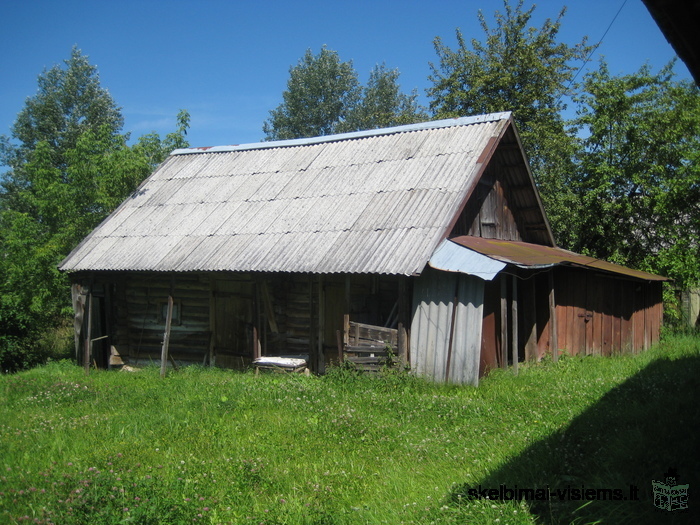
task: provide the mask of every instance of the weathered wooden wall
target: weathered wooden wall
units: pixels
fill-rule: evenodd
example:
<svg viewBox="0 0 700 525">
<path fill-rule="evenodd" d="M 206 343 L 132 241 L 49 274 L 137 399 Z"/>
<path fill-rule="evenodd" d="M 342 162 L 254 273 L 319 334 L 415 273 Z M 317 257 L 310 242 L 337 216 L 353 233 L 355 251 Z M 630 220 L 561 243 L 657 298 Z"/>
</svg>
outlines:
<svg viewBox="0 0 700 525">
<path fill-rule="evenodd" d="M 522 240 L 522 236 L 518 225 L 509 205 L 501 170 L 494 163 L 487 168 L 478 182 L 470 199 L 452 231 L 451 236 L 467 235 L 488 238 L 508 240 Z"/>
<path fill-rule="evenodd" d="M 180 274 L 133 273 L 129 274 L 119 274 L 115 289 L 115 305 L 117 309 L 114 332 L 115 336 L 114 345 L 122 355 L 128 356 L 131 361 L 141 362 L 160 359 L 166 317 L 168 296 L 173 296 L 175 307 L 170 338 L 170 355 L 176 360 L 203 362 L 205 357 L 209 354 L 210 338 L 210 280 L 206 275 L 194 274 Z"/>
<path fill-rule="evenodd" d="M 609 355 L 622 352 L 639 352 L 647 349 L 659 340 L 663 311 L 661 282 L 640 281 L 585 269 L 559 267 L 547 270 L 517 271 L 518 276 L 514 281 L 511 275 L 502 274 L 485 286 L 484 309 L 481 349 L 480 375 L 494 368 L 513 364 L 513 282 L 516 286 L 517 355 L 519 360 L 539 360 L 547 354 L 552 355 L 553 348 L 574 355 Z M 556 307 L 550 307 L 550 292 Z M 556 334 L 552 328 L 556 320 Z"/>
<path fill-rule="evenodd" d="M 171 327 L 169 353 L 177 361 L 215 364 L 222 367 L 244 368 L 251 363 L 257 352 L 261 355 L 315 355 L 319 366 L 337 356 L 337 330 L 343 329 L 343 315 L 350 313 L 354 320 L 381 325 L 388 323 L 397 324 L 402 311 L 408 311 L 408 306 L 398 307 L 397 302 L 402 290 L 405 299 L 406 279 L 394 276 L 344 275 L 212 273 L 163 273 L 111 272 L 72 276 L 75 281 L 94 293 L 92 337 L 109 336 L 95 345 L 94 360 L 98 366 L 107 366 L 111 347 L 121 360 L 141 364 L 159 360 L 164 336 L 168 296 L 173 296 L 175 313 Z"/>
<path fill-rule="evenodd" d="M 662 286 L 660 282 L 642 282 L 574 268 L 556 268 L 555 273 L 559 347 L 573 354 L 592 354 L 609 355 L 620 352 L 639 352 L 647 349 L 659 340 L 663 315 Z"/>
</svg>

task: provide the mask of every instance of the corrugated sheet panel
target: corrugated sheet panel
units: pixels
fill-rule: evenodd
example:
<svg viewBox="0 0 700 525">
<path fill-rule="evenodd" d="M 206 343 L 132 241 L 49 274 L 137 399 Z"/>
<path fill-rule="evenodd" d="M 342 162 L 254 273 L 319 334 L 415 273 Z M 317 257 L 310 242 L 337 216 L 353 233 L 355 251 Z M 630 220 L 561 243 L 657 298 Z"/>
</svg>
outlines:
<svg viewBox="0 0 700 525">
<path fill-rule="evenodd" d="M 492 137 L 500 135 L 511 119 L 508 113 L 469 119 L 457 119 L 335 137 L 228 148 L 174 154 L 61 264 L 61 270 L 130 270 L 195 271 L 199 270 L 380 273 L 409 275 L 421 271 L 444 234 L 478 169 L 477 160 Z"/>
<path fill-rule="evenodd" d="M 472 250 L 466 249 L 451 241 L 446 239 L 440 245 L 433 254 L 429 262 L 431 267 L 440 270 L 451 272 L 457 272 L 475 276 L 485 280 L 493 280 L 496 275 L 506 267 L 506 263 L 496 260 Z"/>
<path fill-rule="evenodd" d="M 444 273 L 426 269 L 416 280 L 414 287 L 414 314 L 411 326 L 411 362 L 418 375 L 440 382 L 478 385 L 483 308 L 484 281 L 478 278 L 456 273 Z"/>
<path fill-rule="evenodd" d="M 497 260 L 523 267 L 545 267 L 559 265 L 570 265 L 593 268 L 603 271 L 649 281 L 667 281 L 667 278 L 604 261 L 558 248 L 539 245 L 518 241 L 507 241 L 469 236 L 460 236 L 450 240 L 460 245 Z"/>
</svg>

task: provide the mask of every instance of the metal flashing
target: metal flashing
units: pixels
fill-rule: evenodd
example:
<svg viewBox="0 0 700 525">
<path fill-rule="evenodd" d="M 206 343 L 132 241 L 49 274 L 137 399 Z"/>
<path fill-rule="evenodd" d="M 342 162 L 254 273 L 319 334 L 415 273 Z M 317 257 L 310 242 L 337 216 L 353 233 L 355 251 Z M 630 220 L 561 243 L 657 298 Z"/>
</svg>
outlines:
<svg viewBox="0 0 700 525">
<path fill-rule="evenodd" d="M 482 115 L 439 120 L 399 126 L 315 137 L 233 145 L 229 145 L 202 147 L 184 148 L 174 150 L 170 155 L 185 155 L 201 153 L 215 153 L 301 146 L 346 140 L 350 140 L 376 136 L 449 127 L 470 125 L 479 123 L 506 120 L 511 117 L 511 112 L 501 112 Z"/>
</svg>

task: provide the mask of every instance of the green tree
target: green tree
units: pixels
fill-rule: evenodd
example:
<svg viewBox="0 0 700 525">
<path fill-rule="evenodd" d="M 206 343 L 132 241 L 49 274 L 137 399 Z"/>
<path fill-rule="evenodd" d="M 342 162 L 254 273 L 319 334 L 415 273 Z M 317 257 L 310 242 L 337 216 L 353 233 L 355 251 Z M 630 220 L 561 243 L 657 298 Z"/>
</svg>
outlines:
<svg viewBox="0 0 700 525">
<path fill-rule="evenodd" d="M 74 46 L 68 60 L 64 61 L 65 67 L 56 65 L 38 77 L 38 91 L 36 95 L 27 99 L 12 128 L 13 137 L 20 141 L 18 153 L 20 160 L 26 160 L 26 155 L 37 147 L 38 143 L 44 141 L 48 143 L 56 156 L 55 164 L 60 165 L 63 161 L 63 152 L 74 147 L 78 139 L 85 131 L 107 126 L 111 133 L 118 134 L 124 124 L 120 110 L 107 90 L 101 87 L 97 68 L 89 63 L 88 57 L 82 54 L 81 50 Z"/>
<path fill-rule="evenodd" d="M 523 0 L 519 0 L 515 7 L 505 0 L 503 12 L 495 11 L 495 28 L 490 28 L 483 12 L 479 11 L 478 18 L 485 35 L 483 42 L 473 38 L 469 43 L 460 29 L 456 29 L 457 47 L 454 51 L 438 37 L 433 42 L 439 59 L 438 65 L 431 64 L 432 73 L 429 79 L 433 85 L 428 90 L 430 108 L 437 119 L 505 111 L 512 111 L 556 236 L 565 245 L 571 241 L 565 237 L 570 205 L 574 197 L 567 189 L 565 181 L 572 168 L 570 160 L 573 154 L 573 139 L 567 132 L 562 113 L 578 61 L 583 61 L 590 51 L 584 40 L 572 46 L 557 41 L 565 11 L 563 8 L 555 20 L 548 19 L 538 28 L 529 26 L 535 6 L 523 11 Z"/>
<path fill-rule="evenodd" d="M 383 64 L 375 66 L 371 72 L 366 86 L 362 87 L 362 93 L 357 105 L 349 113 L 346 121 L 339 124 L 337 131 L 355 131 L 381 128 L 414 123 L 429 120 L 428 113 L 417 103 L 418 95 L 417 90 L 413 90 L 410 94 L 403 93 L 398 82 L 400 74 L 399 69 L 390 69 Z"/>
<path fill-rule="evenodd" d="M 314 55 L 309 48 L 297 65 L 290 68 L 290 77 L 287 84 L 287 88 L 283 93 L 283 102 L 275 109 L 270 111 L 270 117 L 263 125 L 266 140 L 279 140 L 335 134 L 337 126 L 346 120 L 349 111 L 355 107 L 360 94 L 360 88 L 356 73 L 351 62 L 341 62 L 337 52 L 328 49 L 324 46 L 318 55 Z"/>
<path fill-rule="evenodd" d="M 575 99 L 579 106 L 575 129 L 582 138 L 577 161 L 576 177 L 572 185 L 580 202 L 576 249 L 606 259 L 670 276 L 680 288 L 700 285 L 700 127 L 700 91 L 691 81 L 674 81 L 673 62 L 654 74 L 648 65 L 629 75 L 611 76 L 604 61 L 597 70 L 587 74 L 582 83 L 582 93 Z"/>
<path fill-rule="evenodd" d="M 398 83 L 399 69 L 390 69 L 383 65 L 378 65 L 371 71 L 367 85 L 363 87 L 359 82 L 357 73 L 350 62 L 341 62 L 337 52 L 329 50 L 324 46 L 318 55 L 313 55 L 309 49 L 298 64 L 291 68 L 287 88 L 283 93 L 283 103 L 270 112 L 270 117 L 264 124 L 265 140 L 279 140 L 319 136 L 406 124 L 427 120 L 427 114 L 417 101 L 418 96 L 415 90 L 409 94 L 402 93 Z"/>
<path fill-rule="evenodd" d="M 70 317 L 70 304 L 67 277 L 57 271 L 57 266 L 70 250 L 128 195 L 173 148 L 188 146 L 185 137 L 190 118 L 186 110 L 179 113 L 176 131 L 161 139 L 156 133 L 142 137 L 132 146 L 128 146 L 128 136 L 120 133 L 122 118 L 107 91 L 99 86 L 96 70 L 78 50 L 74 49 L 64 71 L 58 66 L 39 76 L 40 90 L 36 97 L 30 98 L 12 129 L 16 145 L 4 136 L 2 142 L 3 161 L 11 168 L 3 177 L 0 192 L 0 365 L 3 371 L 32 365 L 46 356 L 36 341 Z M 92 95 L 96 105 L 91 107 Z"/>
</svg>

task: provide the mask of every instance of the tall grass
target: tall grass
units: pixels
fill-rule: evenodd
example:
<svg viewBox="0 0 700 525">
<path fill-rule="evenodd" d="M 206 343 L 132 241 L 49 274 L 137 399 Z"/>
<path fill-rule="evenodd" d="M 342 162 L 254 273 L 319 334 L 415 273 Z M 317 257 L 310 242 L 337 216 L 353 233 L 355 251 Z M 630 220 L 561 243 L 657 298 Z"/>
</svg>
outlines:
<svg viewBox="0 0 700 525">
<path fill-rule="evenodd" d="M 700 374 L 700 340 L 678 336 L 639 356 L 572 358 L 522 367 L 517 377 L 509 371 L 494 371 L 478 388 L 431 384 L 406 374 L 389 373 L 374 379 L 336 368 L 324 377 L 245 373 L 190 367 L 160 378 L 155 368 L 132 373 L 92 371 L 88 377 L 77 367 L 64 361 L 0 378 L 0 523 L 110 524 L 273 523 L 628 523 L 691 522 L 700 506 L 700 498 L 693 499 L 693 487 L 700 487 L 696 428 L 700 428 L 698 385 Z M 639 501 L 508 500 L 472 499 L 473 490 L 502 486 L 526 488 L 568 488 L 620 489 L 638 488 Z M 657 509 L 652 502 L 651 479 L 662 480 L 669 467 L 677 468 L 681 483 L 690 483 L 689 510 L 671 512 Z"/>
</svg>

